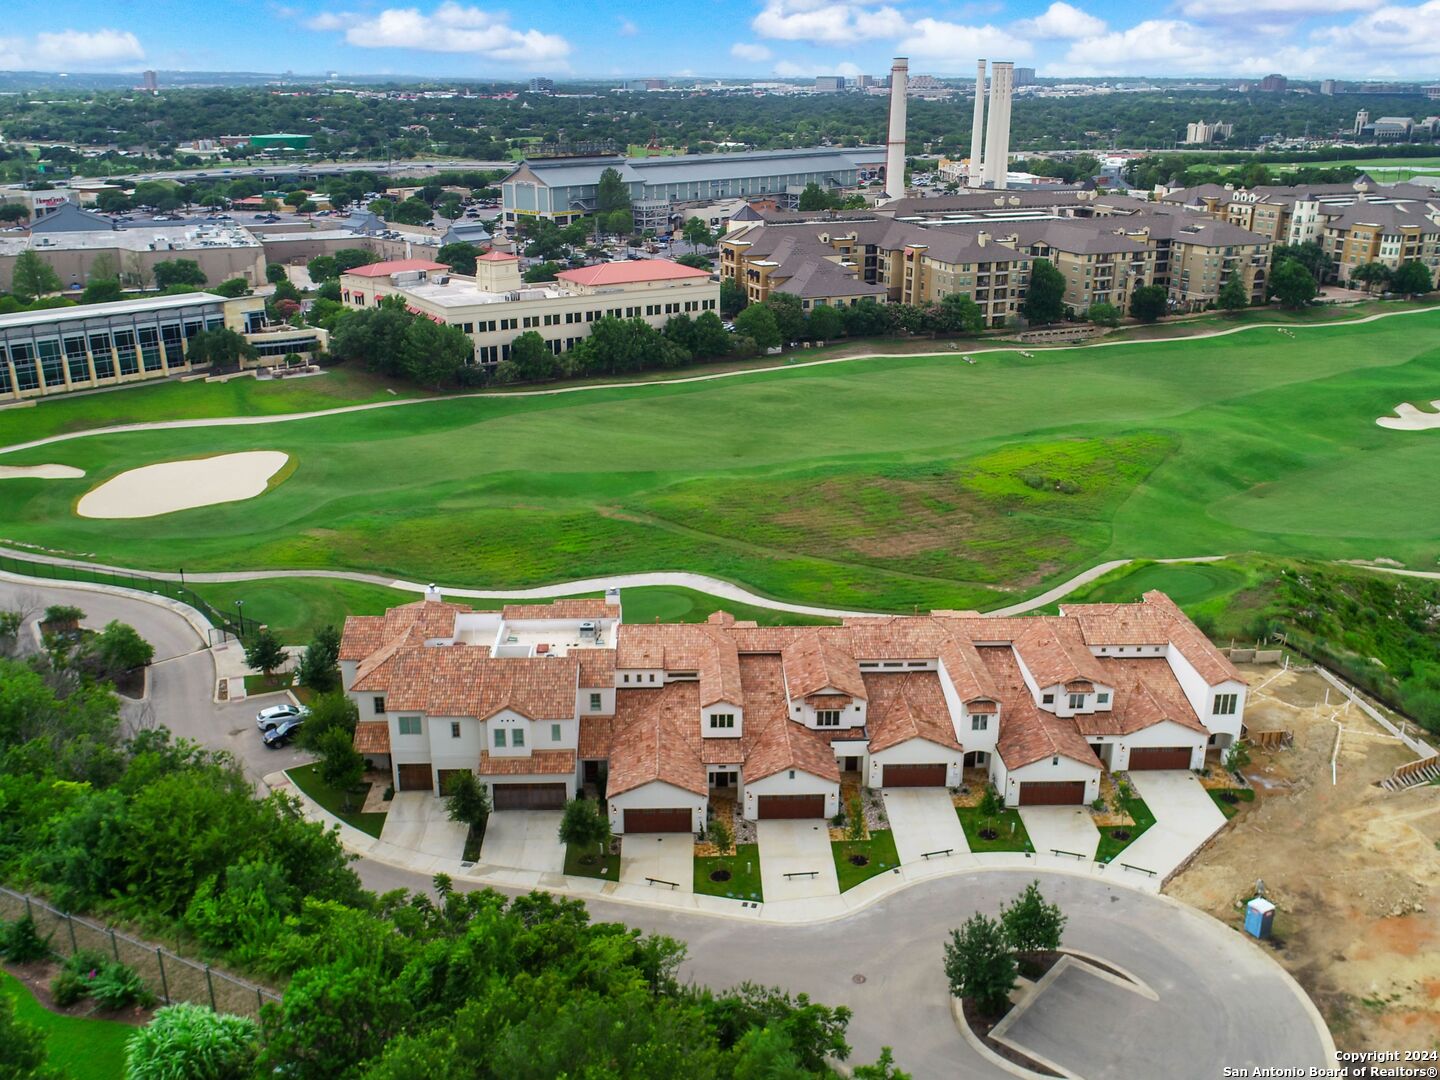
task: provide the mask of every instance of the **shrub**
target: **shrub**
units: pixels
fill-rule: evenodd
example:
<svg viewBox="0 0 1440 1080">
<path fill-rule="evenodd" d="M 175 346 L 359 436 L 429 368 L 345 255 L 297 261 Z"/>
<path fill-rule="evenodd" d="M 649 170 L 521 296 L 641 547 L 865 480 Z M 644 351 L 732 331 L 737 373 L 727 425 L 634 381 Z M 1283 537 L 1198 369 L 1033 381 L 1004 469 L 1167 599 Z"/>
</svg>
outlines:
<svg viewBox="0 0 1440 1080">
<path fill-rule="evenodd" d="M 90 984 L 90 995 L 102 1009 L 118 1009 L 133 1005 L 147 1006 L 156 1000 L 134 968 L 124 964 L 112 962 L 104 966 Z"/>
<path fill-rule="evenodd" d="M 44 938 L 40 936 L 31 916 L 26 915 L 12 923 L 0 923 L 0 957 L 14 963 L 27 963 L 45 958 L 49 953 L 49 945 L 50 935 Z"/>
<path fill-rule="evenodd" d="M 209 1080 L 241 1080 L 252 1075 L 254 1060 L 258 1050 L 258 1032 L 255 1023 L 247 1018 L 217 1013 L 203 1006 L 181 1003 L 160 1008 L 150 1023 L 129 1039 L 127 1047 L 126 1080 L 170 1080 L 181 1077 Z"/>
<path fill-rule="evenodd" d="M 55 1004 L 62 1008 L 75 1004 L 89 995 L 91 987 L 91 981 L 89 974 L 62 969 L 50 982 L 50 992 Z"/>
</svg>

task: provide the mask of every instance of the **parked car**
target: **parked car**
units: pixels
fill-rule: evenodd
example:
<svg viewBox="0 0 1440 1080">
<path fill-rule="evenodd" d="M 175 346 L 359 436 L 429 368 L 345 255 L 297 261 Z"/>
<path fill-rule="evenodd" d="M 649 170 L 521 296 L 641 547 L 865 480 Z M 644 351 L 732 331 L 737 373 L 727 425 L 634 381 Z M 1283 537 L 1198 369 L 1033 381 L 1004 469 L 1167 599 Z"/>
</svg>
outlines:
<svg viewBox="0 0 1440 1080">
<path fill-rule="evenodd" d="M 257 726 L 263 732 L 271 730 L 286 720 L 303 717 L 309 711 L 302 707 L 286 703 L 265 708 L 257 714 Z"/>
<path fill-rule="evenodd" d="M 291 741 L 304 723 L 303 715 L 282 721 L 263 735 L 264 744 L 271 749 L 282 747 Z"/>
</svg>

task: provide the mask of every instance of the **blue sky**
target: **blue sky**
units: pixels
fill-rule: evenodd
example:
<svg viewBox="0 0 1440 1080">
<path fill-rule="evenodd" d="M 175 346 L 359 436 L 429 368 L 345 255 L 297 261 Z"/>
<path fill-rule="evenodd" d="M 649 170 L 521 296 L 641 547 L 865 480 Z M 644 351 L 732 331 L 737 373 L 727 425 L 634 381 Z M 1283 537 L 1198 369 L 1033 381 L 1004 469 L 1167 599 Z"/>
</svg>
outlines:
<svg viewBox="0 0 1440 1080">
<path fill-rule="evenodd" d="M 415 0 L 167 0 L 8 0 L 6 25 L 25 32 L 0 33 L 0 70 L 103 71 L 161 69 L 423 74 L 476 77 L 658 75 L 798 76 L 886 72 L 892 55 L 909 55 L 913 73 L 964 74 L 980 56 L 1036 67 L 1042 76 L 1087 75 L 1254 76 L 1275 70 L 1296 77 L 1440 79 L 1440 0 L 1160 0 L 1156 3 L 1103 3 L 1091 0 L 705 0 L 660 4 L 615 0 Z"/>
</svg>

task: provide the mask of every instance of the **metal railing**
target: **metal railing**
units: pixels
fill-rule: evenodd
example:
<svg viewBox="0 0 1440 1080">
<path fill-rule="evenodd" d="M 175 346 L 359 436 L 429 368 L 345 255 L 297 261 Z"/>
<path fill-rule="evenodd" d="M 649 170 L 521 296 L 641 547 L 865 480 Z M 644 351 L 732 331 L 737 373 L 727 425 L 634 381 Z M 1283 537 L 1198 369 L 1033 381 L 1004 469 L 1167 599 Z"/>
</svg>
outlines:
<svg viewBox="0 0 1440 1080">
<path fill-rule="evenodd" d="M 132 967 L 163 1003 L 185 1002 L 210 1006 L 214 1011 L 257 1018 L 266 1002 L 278 1004 L 283 1000 L 279 993 L 135 938 L 112 928 L 63 912 L 38 898 L 0 886 L 0 916 L 12 922 L 29 914 L 40 936 L 48 941 L 51 952 L 62 960 L 82 950 L 93 950 L 114 957 L 115 961 Z"/>
</svg>

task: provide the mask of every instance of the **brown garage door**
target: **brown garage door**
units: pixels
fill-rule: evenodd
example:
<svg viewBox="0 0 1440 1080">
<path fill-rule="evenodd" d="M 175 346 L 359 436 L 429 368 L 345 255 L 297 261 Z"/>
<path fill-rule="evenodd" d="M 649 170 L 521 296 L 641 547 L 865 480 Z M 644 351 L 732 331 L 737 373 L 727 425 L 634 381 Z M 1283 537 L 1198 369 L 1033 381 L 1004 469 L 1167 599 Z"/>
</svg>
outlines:
<svg viewBox="0 0 1440 1080">
<path fill-rule="evenodd" d="M 1192 751 L 1186 747 L 1148 747 L 1135 748 L 1130 751 L 1128 768 L 1132 770 L 1189 769 Z"/>
<path fill-rule="evenodd" d="M 887 764 L 882 766 L 882 787 L 933 786 L 945 786 L 947 767 L 943 762 L 932 764 Z"/>
<path fill-rule="evenodd" d="M 758 800 L 758 818 L 763 819 L 823 818 L 825 814 L 825 797 L 821 795 L 761 795 Z"/>
<path fill-rule="evenodd" d="M 399 790 L 432 790 L 433 781 L 430 763 L 421 764 L 401 764 L 397 767 L 399 786 Z"/>
<path fill-rule="evenodd" d="M 1085 781 L 1051 781 L 1049 782 L 1023 782 L 1020 786 L 1020 805 L 1063 805 L 1080 804 L 1084 802 L 1085 788 Z"/>
<path fill-rule="evenodd" d="M 628 809 L 624 811 L 624 832 L 629 833 L 689 833 L 692 829 L 692 811 L 686 808 L 650 808 L 648 809 Z"/>
<path fill-rule="evenodd" d="M 564 783 L 498 783 L 493 785 L 493 804 L 495 810 L 560 809 L 565 805 L 566 787 Z"/>
</svg>

